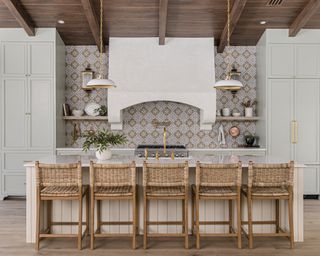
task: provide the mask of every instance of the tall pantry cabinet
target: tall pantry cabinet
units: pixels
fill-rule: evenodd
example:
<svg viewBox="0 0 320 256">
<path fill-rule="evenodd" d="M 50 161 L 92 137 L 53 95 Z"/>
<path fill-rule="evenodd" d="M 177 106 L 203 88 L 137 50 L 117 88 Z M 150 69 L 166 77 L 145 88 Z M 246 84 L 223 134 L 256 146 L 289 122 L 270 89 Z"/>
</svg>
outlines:
<svg viewBox="0 0 320 256">
<path fill-rule="evenodd" d="M 38 29 L 35 37 L 28 37 L 22 29 L 0 29 L 0 36 L 0 61 L 0 75 L 1 79 L 0 88 L 0 110 L 1 123 L 0 128 L 1 132 L 0 189 L 0 198 L 12 195 L 16 196 L 25 195 L 25 171 L 23 164 L 28 161 L 32 161 L 47 155 L 54 154 L 56 146 L 63 146 L 64 127 L 61 118 L 61 105 L 64 100 L 64 81 L 65 73 L 64 69 L 65 49 L 63 42 L 55 29 Z"/>
<path fill-rule="evenodd" d="M 288 30 L 266 30 L 257 45 L 257 90 L 259 105 L 259 115 L 262 116 L 262 121 L 257 128 L 257 133 L 262 135 L 262 142 L 267 148 L 268 155 L 277 156 L 287 160 L 294 160 L 307 166 L 304 173 L 304 193 L 307 195 L 320 195 L 320 190 L 319 186 L 320 180 L 320 35 L 319 31 L 309 30 L 304 30 L 294 38 L 288 38 Z"/>
</svg>

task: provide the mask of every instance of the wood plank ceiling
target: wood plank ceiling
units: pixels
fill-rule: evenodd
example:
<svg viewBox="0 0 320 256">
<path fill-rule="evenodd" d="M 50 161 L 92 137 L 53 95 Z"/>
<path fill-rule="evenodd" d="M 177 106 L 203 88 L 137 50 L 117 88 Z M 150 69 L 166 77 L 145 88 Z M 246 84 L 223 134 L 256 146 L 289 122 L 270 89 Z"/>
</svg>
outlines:
<svg viewBox="0 0 320 256">
<path fill-rule="evenodd" d="M 219 45 L 220 38 L 226 23 L 226 16 L 227 0 L 168 0 L 165 37 L 209 37 L 214 36 L 217 45 Z M 65 43 L 69 45 L 81 45 L 96 44 L 95 38 L 92 34 L 83 5 L 84 0 L 20 0 L 22 11 L 29 15 L 32 23 L 35 27 L 56 27 Z M 310 1 L 320 2 L 312 0 L 284 0 L 282 5 L 275 7 L 266 7 L 267 0 L 247 0 L 244 8 L 233 31 L 231 38 L 231 45 L 255 45 L 266 28 L 289 28 L 304 8 Z M 105 42 L 109 36 L 120 37 L 159 37 L 159 0 L 104 0 L 105 26 L 104 32 Z M 2 0 L 0 0 L 0 28 L 7 28 L 21 27 L 19 23 Z M 303 24 L 304 28 L 320 29 L 320 10 L 314 11 L 309 20 Z M 99 0 L 90 0 L 95 8 L 95 13 L 99 16 Z M 65 21 L 63 25 L 56 22 L 61 19 Z M 268 22 L 264 25 L 260 24 L 261 19 Z M 163 36 L 163 25 L 162 23 L 162 38 Z"/>
</svg>

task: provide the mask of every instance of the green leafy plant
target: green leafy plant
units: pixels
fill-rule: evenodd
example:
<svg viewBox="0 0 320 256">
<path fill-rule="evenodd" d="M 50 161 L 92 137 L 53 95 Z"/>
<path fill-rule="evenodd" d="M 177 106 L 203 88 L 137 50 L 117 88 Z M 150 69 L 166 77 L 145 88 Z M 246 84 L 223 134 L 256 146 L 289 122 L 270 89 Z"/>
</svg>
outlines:
<svg viewBox="0 0 320 256">
<path fill-rule="evenodd" d="M 94 112 L 98 112 L 100 116 L 107 116 L 108 111 L 107 106 L 102 105 L 102 106 L 94 110 L 96 111 Z"/>
<path fill-rule="evenodd" d="M 250 108 L 256 105 L 257 103 L 257 101 L 256 100 L 252 101 L 251 100 L 247 100 L 242 102 L 242 106 L 246 108 Z"/>
<path fill-rule="evenodd" d="M 94 133 L 89 131 L 90 132 L 85 132 L 83 136 L 85 138 L 85 142 L 83 144 L 83 151 L 87 151 L 92 147 L 96 148 L 98 152 L 102 152 L 112 146 L 125 144 L 127 140 L 126 136 L 121 134 L 115 134 L 106 130 L 101 130 L 103 131 L 98 131 Z"/>
</svg>

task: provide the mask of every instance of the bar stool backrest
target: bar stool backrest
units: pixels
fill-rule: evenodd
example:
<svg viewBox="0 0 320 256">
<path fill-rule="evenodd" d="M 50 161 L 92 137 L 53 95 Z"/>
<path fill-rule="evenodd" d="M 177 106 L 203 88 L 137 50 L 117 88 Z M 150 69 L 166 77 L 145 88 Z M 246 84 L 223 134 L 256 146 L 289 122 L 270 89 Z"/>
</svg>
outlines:
<svg viewBox="0 0 320 256">
<path fill-rule="evenodd" d="M 35 162 L 36 174 L 36 180 L 37 186 L 65 186 L 69 187 L 74 186 L 82 186 L 82 173 L 81 162 L 68 164 L 45 164 L 37 162 Z"/>
<path fill-rule="evenodd" d="M 258 164 L 250 162 L 248 172 L 248 187 L 284 187 L 293 186 L 294 163 L 292 160 L 290 163 L 278 164 Z"/>
<path fill-rule="evenodd" d="M 240 162 L 233 164 L 208 164 L 197 162 L 196 167 L 196 185 L 199 186 L 225 187 L 240 187 L 242 182 L 242 163 Z"/>
<path fill-rule="evenodd" d="M 188 186 L 189 182 L 188 180 L 189 176 L 188 169 L 188 163 L 187 161 L 183 163 L 171 163 L 167 164 L 157 163 L 150 163 L 144 162 L 143 167 L 143 186 L 166 186 L 170 187 L 181 186 Z"/>
<path fill-rule="evenodd" d="M 106 164 L 94 163 L 92 160 L 90 163 L 90 185 L 98 187 L 104 186 L 108 186 L 108 187 L 112 186 L 116 187 L 117 186 L 136 186 L 136 167 L 135 162 L 130 163 L 126 164 Z"/>
</svg>

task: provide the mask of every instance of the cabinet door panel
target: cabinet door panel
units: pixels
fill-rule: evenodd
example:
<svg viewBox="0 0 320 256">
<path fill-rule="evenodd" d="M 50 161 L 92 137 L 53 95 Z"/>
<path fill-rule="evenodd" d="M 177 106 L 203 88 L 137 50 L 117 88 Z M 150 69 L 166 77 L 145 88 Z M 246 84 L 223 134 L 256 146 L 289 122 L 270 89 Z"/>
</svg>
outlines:
<svg viewBox="0 0 320 256">
<path fill-rule="evenodd" d="M 29 72 L 31 76 L 52 76 L 53 72 L 53 48 L 51 43 L 32 43 L 30 44 L 29 45 L 29 66 Z"/>
<path fill-rule="evenodd" d="M 2 44 L 2 58 L 1 56 L 2 62 L 2 73 L 3 75 L 14 76 L 25 76 L 27 72 L 26 63 L 27 54 L 26 45 L 25 43 L 12 42 L 6 42 Z"/>
<path fill-rule="evenodd" d="M 320 46 L 316 45 L 312 45 L 308 44 L 310 45 L 297 45 L 295 49 L 296 65 L 296 72 L 295 76 L 298 78 L 315 78 L 319 77 L 319 73 L 320 69 L 319 65 L 320 57 Z"/>
<path fill-rule="evenodd" d="M 52 149 L 53 145 L 53 118 L 52 83 L 52 79 L 42 79 L 30 79 L 30 108 L 31 112 L 30 127 L 30 149 Z"/>
<path fill-rule="evenodd" d="M 319 80 L 307 79 L 299 79 L 295 81 L 295 116 L 297 121 L 298 127 L 297 131 L 298 141 L 295 145 L 295 158 L 298 162 L 307 164 L 308 163 L 315 163 L 319 161 L 319 142 L 320 138 L 319 133 L 319 110 L 320 106 L 319 87 Z"/>
<path fill-rule="evenodd" d="M 292 152 L 291 139 L 291 124 L 293 113 L 293 80 L 287 79 L 270 79 L 268 86 L 268 141 L 268 145 L 269 155 L 276 156 L 287 161 L 291 160 L 293 156 Z"/>
<path fill-rule="evenodd" d="M 269 73 L 269 77 L 272 78 L 293 78 L 294 76 L 294 47 L 293 45 L 285 44 L 271 44 L 269 47 L 269 67 L 268 65 Z"/>
<path fill-rule="evenodd" d="M 307 166 L 304 171 L 304 194 L 307 195 L 314 195 L 319 194 L 319 168 L 312 166 Z"/>
<path fill-rule="evenodd" d="M 2 114 L 3 118 L 2 121 L 3 143 L 3 147 L 7 149 L 23 149 L 27 147 L 27 133 L 26 110 L 26 103 L 27 87 L 25 79 L 7 78 L 3 80 L 2 95 L 3 95 L 2 102 Z"/>
<path fill-rule="evenodd" d="M 2 193 L 5 195 L 9 195 L 24 196 L 26 193 L 26 177 L 24 173 L 16 173 L 14 174 L 3 174 L 2 177 L 2 183 L 3 181 L 2 188 Z"/>
</svg>

